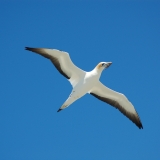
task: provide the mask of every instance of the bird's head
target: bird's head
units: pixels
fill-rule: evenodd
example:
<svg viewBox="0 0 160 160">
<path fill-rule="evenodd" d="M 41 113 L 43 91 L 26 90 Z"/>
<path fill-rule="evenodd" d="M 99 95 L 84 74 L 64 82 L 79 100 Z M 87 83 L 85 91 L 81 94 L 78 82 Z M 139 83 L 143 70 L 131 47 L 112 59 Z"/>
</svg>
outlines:
<svg viewBox="0 0 160 160">
<path fill-rule="evenodd" d="M 100 62 L 96 67 L 96 69 L 102 71 L 107 68 L 113 63 L 111 62 Z"/>
</svg>

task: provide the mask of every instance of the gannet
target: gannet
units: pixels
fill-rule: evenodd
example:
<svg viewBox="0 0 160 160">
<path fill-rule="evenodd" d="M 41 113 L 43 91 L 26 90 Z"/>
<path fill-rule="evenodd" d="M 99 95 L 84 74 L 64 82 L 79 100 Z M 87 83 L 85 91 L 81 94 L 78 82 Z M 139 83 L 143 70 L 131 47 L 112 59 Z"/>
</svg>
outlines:
<svg viewBox="0 0 160 160">
<path fill-rule="evenodd" d="M 108 88 L 99 81 L 102 71 L 107 68 L 113 63 L 111 62 L 100 62 L 92 71 L 88 72 L 85 71 L 79 68 L 72 62 L 68 53 L 66 52 L 54 49 L 40 48 L 34 48 L 26 47 L 25 49 L 39 54 L 44 57 L 50 59 L 53 64 L 62 75 L 69 80 L 73 88 L 68 98 L 58 110 L 57 112 L 58 112 L 68 107 L 74 102 L 85 95 L 87 93 L 88 93 L 93 96 L 102 101 L 105 102 L 119 110 L 122 113 L 132 121 L 139 129 L 143 128 L 141 121 L 134 107 L 131 102 L 127 99 L 125 95 L 118 92 L 112 90 Z"/>
</svg>

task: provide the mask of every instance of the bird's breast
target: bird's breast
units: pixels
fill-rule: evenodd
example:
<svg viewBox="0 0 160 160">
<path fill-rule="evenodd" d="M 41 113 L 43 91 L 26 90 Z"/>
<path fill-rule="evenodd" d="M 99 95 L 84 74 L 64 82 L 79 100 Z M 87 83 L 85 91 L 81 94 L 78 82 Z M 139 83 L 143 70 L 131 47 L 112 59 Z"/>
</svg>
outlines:
<svg viewBox="0 0 160 160">
<path fill-rule="evenodd" d="M 83 81 L 83 83 L 81 87 L 86 89 L 87 91 L 95 85 L 95 84 L 98 80 L 97 76 L 96 75 L 92 75 L 88 74 L 90 75 L 86 75 Z"/>
<path fill-rule="evenodd" d="M 98 79 L 97 75 L 93 74 L 86 74 L 84 78 L 80 80 L 74 88 L 73 90 L 75 91 L 73 96 L 78 97 L 80 97 L 85 94 L 89 92 L 94 86 L 98 81 L 99 77 Z"/>
</svg>

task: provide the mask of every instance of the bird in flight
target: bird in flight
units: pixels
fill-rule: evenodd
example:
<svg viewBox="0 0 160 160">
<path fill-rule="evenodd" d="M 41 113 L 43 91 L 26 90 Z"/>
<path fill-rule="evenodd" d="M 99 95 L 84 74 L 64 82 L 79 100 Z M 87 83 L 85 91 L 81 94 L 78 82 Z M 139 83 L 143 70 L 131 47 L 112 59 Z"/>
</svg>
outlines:
<svg viewBox="0 0 160 160">
<path fill-rule="evenodd" d="M 126 96 L 118 92 L 112 90 L 108 88 L 99 81 L 102 71 L 107 68 L 113 63 L 111 62 L 100 62 L 92 71 L 88 72 L 85 71 L 79 68 L 72 62 L 68 53 L 66 52 L 54 49 L 40 48 L 35 48 L 25 47 L 26 50 L 31 51 L 37 53 L 46 58 L 50 59 L 53 64 L 62 75 L 69 80 L 73 88 L 68 98 L 58 110 L 57 112 L 61 111 L 66 108 L 68 107 L 74 102 L 85 95 L 87 93 L 106 103 L 107 103 L 117 109 L 132 121 L 139 129 L 143 128 L 142 124 L 137 112 L 132 104 L 126 97 Z"/>
</svg>

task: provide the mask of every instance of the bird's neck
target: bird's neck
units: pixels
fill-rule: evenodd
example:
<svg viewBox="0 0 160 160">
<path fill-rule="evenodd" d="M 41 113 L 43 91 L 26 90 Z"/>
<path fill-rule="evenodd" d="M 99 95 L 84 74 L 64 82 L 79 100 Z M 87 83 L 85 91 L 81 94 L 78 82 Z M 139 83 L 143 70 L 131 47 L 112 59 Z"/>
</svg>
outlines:
<svg viewBox="0 0 160 160">
<path fill-rule="evenodd" d="M 98 77 L 99 80 L 100 77 L 102 72 L 103 71 L 96 68 L 95 68 L 91 71 L 92 73 L 92 74 Z"/>
</svg>

